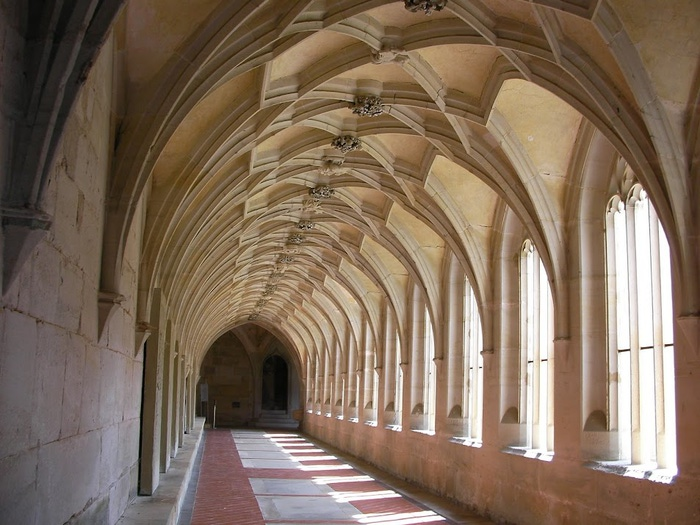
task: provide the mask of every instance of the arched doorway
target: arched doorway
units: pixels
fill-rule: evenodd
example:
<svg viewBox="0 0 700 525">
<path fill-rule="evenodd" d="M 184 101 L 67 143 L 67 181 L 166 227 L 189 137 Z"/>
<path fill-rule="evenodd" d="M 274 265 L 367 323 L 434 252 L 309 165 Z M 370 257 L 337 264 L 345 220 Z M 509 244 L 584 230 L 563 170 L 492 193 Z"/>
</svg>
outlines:
<svg viewBox="0 0 700 525">
<path fill-rule="evenodd" d="M 280 355 L 272 355 L 265 360 L 263 364 L 262 385 L 262 410 L 287 410 L 288 406 L 288 367 L 286 362 Z"/>
</svg>

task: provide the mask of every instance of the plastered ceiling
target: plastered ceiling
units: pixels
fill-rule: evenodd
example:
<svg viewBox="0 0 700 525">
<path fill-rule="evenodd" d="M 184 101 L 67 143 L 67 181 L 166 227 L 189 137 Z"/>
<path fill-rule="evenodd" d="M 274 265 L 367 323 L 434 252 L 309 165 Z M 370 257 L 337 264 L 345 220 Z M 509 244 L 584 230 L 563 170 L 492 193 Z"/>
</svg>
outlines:
<svg viewBox="0 0 700 525">
<path fill-rule="evenodd" d="M 670 40 L 693 42 L 687 49 L 697 49 L 697 28 L 684 21 L 697 20 L 698 4 L 693 1 L 644 1 L 647 17 L 637 17 L 636 1 L 550 0 L 450 0 L 446 9 L 428 16 L 404 10 L 403 2 L 344 0 L 285 1 L 143 0 L 129 2 L 115 28 L 117 61 L 120 66 L 115 194 L 122 196 L 116 214 L 130 228 L 138 199 L 147 204 L 140 289 L 160 288 L 167 298 L 173 321 L 183 343 L 198 363 L 213 340 L 226 330 L 251 321 L 276 332 L 303 357 L 337 345 L 354 348 L 379 345 L 385 305 L 402 326 L 412 287 L 416 286 L 435 318 L 441 315 L 441 293 L 448 261 L 455 259 L 472 281 L 481 304 L 488 304 L 496 278 L 490 269 L 495 239 L 501 232 L 504 213 L 510 209 L 537 243 L 556 282 L 569 194 L 572 190 L 572 164 L 583 139 L 600 132 L 645 180 L 671 178 L 673 167 L 664 167 L 641 100 L 645 86 L 659 86 L 657 105 L 667 110 L 669 135 L 680 133 L 695 73 L 696 55 L 661 62 L 648 46 L 663 47 L 661 24 L 671 27 Z M 379 117 L 357 116 L 349 107 L 359 95 L 381 96 L 384 111 Z M 650 78 L 637 80 L 621 59 L 628 49 L 635 48 Z M 344 154 L 330 146 L 333 139 L 343 134 L 361 139 L 362 149 Z M 329 198 L 310 203 L 309 189 L 326 186 L 335 190 Z M 302 220 L 315 223 L 309 232 L 296 228 Z M 648 12 L 658 11 L 658 25 L 650 26 Z M 148 309 L 148 300 L 142 300 L 141 315 Z"/>
</svg>

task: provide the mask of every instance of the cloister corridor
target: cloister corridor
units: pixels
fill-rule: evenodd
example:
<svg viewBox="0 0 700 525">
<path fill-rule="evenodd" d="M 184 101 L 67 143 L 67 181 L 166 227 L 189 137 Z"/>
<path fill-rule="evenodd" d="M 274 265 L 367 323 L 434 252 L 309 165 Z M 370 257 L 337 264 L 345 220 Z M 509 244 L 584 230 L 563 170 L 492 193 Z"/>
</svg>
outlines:
<svg viewBox="0 0 700 525">
<path fill-rule="evenodd" d="M 495 523 L 513 525 L 699 525 L 700 514 L 700 0 L 1 0 L 0 16 L 0 525 L 154 525 Z"/>
<path fill-rule="evenodd" d="M 343 524 L 354 523 L 384 525 L 406 525 L 424 523 L 442 523 L 446 525 L 486 525 L 492 522 L 466 510 L 453 502 L 434 496 L 407 482 L 403 482 L 355 459 L 349 464 L 341 452 L 320 447 L 297 432 L 281 431 L 216 429 L 205 431 L 203 452 L 195 465 L 187 496 L 177 525 L 184 525 Z M 120 525 L 144 525 L 157 523 L 159 511 L 146 504 L 137 504 L 128 510 Z"/>
</svg>

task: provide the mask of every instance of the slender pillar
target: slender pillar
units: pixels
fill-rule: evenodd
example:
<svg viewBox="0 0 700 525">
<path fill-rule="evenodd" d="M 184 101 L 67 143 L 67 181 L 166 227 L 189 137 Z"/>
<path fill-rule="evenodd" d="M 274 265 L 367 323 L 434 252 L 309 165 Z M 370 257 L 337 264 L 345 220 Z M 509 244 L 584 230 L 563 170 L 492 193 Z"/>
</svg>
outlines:
<svg viewBox="0 0 700 525">
<path fill-rule="evenodd" d="M 144 376 L 143 393 L 141 451 L 139 482 L 139 495 L 152 495 L 159 483 L 160 461 L 160 441 L 161 427 L 163 359 L 164 335 L 161 329 L 165 309 L 161 307 L 161 297 L 160 290 L 155 290 L 153 296 L 150 324 L 155 328 L 144 348 Z"/>
<path fill-rule="evenodd" d="M 164 357 L 162 399 L 160 446 L 160 473 L 166 473 L 170 465 L 171 449 L 171 428 L 173 420 L 173 385 L 174 353 L 174 346 L 171 341 L 171 327 L 169 321 L 166 338 L 164 343 L 163 356 Z"/>
<path fill-rule="evenodd" d="M 674 336 L 675 382 L 676 408 L 675 412 L 677 433 L 676 439 L 677 447 L 676 451 L 678 471 L 682 475 L 692 477 L 700 477 L 700 449 L 697 445 L 697 437 L 700 433 L 700 411 L 696 409 L 700 404 L 700 335 L 700 316 L 696 315 L 682 316 L 676 320 Z"/>
<path fill-rule="evenodd" d="M 193 429 L 197 410 L 196 405 L 196 401 L 197 375 L 194 374 L 192 370 L 190 370 L 188 375 L 189 379 L 188 384 L 189 405 L 188 414 L 188 426 L 187 424 L 188 431 Z"/>
<path fill-rule="evenodd" d="M 173 402 L 172 413 L 171 438 L 171 443 L 170 454 L 172 458 L 176 457 L 181 441 L 181 437 L 182 421 L 181 423 L 182 413 L 182 361 L 179 350 L 179 344 L 176 340 L 174 348 L 175 348 L 173 363 L 173 387 L 172 398 Z"/>
<path fill-rule="evenodd" d="M 332 404 L 333 402 L 333 416 L 338 419 L 342 419 L 344 415 L 343 398 L 344 379 L 342 363 L 342 353 L 338 342 L 334 340 L 334 350 L 333 354 L 334 360 L 334 381 L 333 386 L 334 390 Z"/>
<path fill-rule="evenodd" d="M 411 377 L 411 368 L 410 363 L 406 362 L 407 363 L 401 362 L 400 366 L 403 376 L 403 380 L 400 385 L 401 389 L 401 425 L 403 430 L 407 430 L 411 428 L 411 405 L 410 386 L 412 378 Z"/>
<path fill-rule="evenodd" d="M 553 395 L 554 409 L 554 461 L 563 460 L 579 461 L 581 454 L 581 363 L 578 347 L 568 338 L 558 337 L 554 342 L 554 356 L 550 365 L 553 366 L 554 379 L 553 383 L 554 389 Z"/>
<path fill-rule="evenodd" d="M 434 430 L 437 435 L 449 434 L 446 406 L 447 406 L 448 384 L 446 377 L 448 369 L 443 358 L 434 358 L 434 372 L 436 376 L 434 383 L 435 393 L 435 426 Z"/>
</svg>

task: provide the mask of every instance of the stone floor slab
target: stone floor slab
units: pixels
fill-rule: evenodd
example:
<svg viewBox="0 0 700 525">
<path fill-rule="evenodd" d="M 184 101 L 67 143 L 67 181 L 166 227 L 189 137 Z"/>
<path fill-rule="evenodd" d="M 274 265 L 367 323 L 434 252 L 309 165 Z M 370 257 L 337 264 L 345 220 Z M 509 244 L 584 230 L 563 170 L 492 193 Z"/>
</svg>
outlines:
<svg viewBox="0 0 700 525">
<path fill-rule="evenodd" d="M 361 512 L 351 504 L 337 501 L 329 497 L 283 496 L 256 496 L 262 513 L 265 520 L 320 520 L 344 520 L 359 519 Z"/>
<path fill-rule="evenodd" d="M 299 469 L 302 465 L 298 462 L 287 459 L 287 460 L 280 459 L 278 460 L 271 459 L 241 459 L 244 468 L 277 469 Z"/>
<path fill-rule="evenodd" d="M 284 452 L 278 451 L 245 450 L 238 449 L 240 459 L 268 459 L 285 460 L 292 459 L 290 454 Z"/>
<path fill-rule="evenodd" d="M 258 478 L 250 478 L 250 482 L 256 496 L 261 495 L 294 495 L 317 496 L 326 495 L 334 491 L 328 485 L 311 480 L 264 479 Z"/>
</svg>

